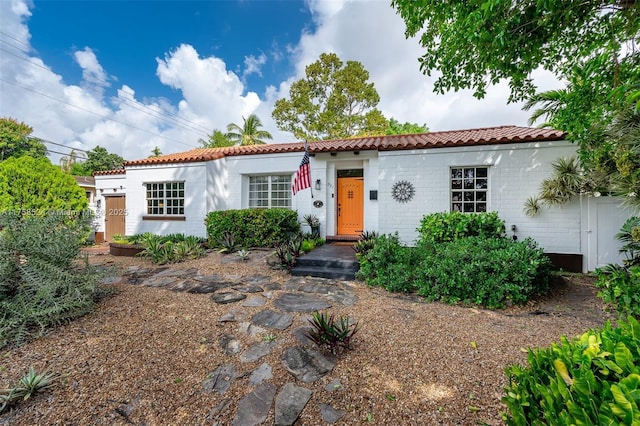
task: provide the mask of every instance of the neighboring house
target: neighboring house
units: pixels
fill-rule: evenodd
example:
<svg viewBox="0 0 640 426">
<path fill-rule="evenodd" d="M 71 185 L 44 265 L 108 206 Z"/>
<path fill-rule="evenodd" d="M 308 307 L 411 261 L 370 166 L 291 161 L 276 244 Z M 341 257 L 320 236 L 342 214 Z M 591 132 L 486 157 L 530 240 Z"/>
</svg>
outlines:
<svg viewBox="0 0 640 426">
<path fill-rule="evenodd" d="M 479 212 L 496 210 L 505 221 L 509 234 L 520 239 L 532 237 L 549 253 L 555 253 L 586 270 L 619 259 L 617 243 L 613 237 L 630 213 L 619 208 L 617 200 L 606 197 L 595 198 L 584 196 L 564 206 L 545 209 L 536 217 L 528 217 L 522 212 L 526 199 L 537 194 L 542 180 L 551 176 L 553 162 L 559 158 L 575 155 L 578 147 L 564 140 L 563 132 L 545 129 L 510 126 L 406 135 L 381 136 L 314 142 L 309 144 L 312 186 L 292 197 L 291 182 L 303 156 L 303 143 L 293 143 L 201 149 L 126 162 L 124 171 L 96 173 L 97 200 L 102 200 L 106 224 L 103 228 L 107 241 L 115 232 L 130 235 L 143 232 L 206 235 L 204 220 L 207 213 L 214 210 L 280 207 L 296 209 L 299 215 L 314 214 L 321 220 L 321 235 L 329 239 L 354 239 L 364 231 L 398 234 L 405 243 L 415 243 L 420 220 L 425 214 L 447 211 Z"/>
</svg>

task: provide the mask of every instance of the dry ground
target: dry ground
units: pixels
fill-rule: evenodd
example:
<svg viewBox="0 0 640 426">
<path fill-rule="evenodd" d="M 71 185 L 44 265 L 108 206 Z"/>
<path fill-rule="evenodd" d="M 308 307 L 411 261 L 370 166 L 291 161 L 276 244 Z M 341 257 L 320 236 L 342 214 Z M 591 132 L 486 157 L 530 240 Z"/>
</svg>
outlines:
<svg viewBox="0 0 640 426">
<path fill-rule="evenodd" d="M 30 366 L 61 375 L 56 385 L 0 417 L 0 425 L 192 425 L 231 424 L 238 400 L 251 390 L 247 375 L 265 360 L 273 367 L 273 382 L 279 387 L 294 379 L 280 364 L 281 353 L 297 343 L 289 331 L 275 331 L 277 345 L 270 355 L 254 363 L 241 364 L 236 356 L 224 355 L 217 340 L 224 334 L 237 334 L 239 323 L 221 323 L 217 320 L 231 309 L 244 311 L 250 316 L 262 308 L 242 308 L 238 305 L 217 305 L 206 295 L 180 293 L 122 283 L 116 285 L 117 294 L 99 304 L 94 312 L 49 332 L 44 337 L 20 347 L 0 350 L 0 388 L 16 382 Z M 396 295 L 355 282 L 358 300 L 354 307 L 334 309 L 358 319 L 362 327 L 355 339 L 355 349 L 339 355 L 333 372 L 307 387 L 314 391 L 297 424 L 308 425 L 324 424 L 317 404 L 326 403 L 347 413 L 337 424 L 419 425 L 442 424 L 447 425 L 500 424 L 502 390 L 507 381 L 503 371 L 506 365 L 527 360 L 524 348 L 550 345 L 562 335 L 575 336 L 589 328 L 598 327 L 608 318 L 589 277 L 573 276 L 556 285 L 551 296 L 528 305 L 500 311 L 422 302 L 418 298 Z M 269 269 L 263 261 L 244 264 L 226 260 L 215 252 L 204 259 L 180 264 L 175 268 L 198 267 L 202 274 L 214 273 L 271 275 L 274 281 L 285 282 L 289 275 Z M 208 374 L 220 365 L 232 362 L 244 376 L 235 380 L 227 393 L 203 392 L 202 383 Z M 109 255 L 92 255 L 92 262 L 119 266 L 152 265 L 145 259 L 115 258 Z M 324 388 L 333 379 L 339 379 L 343 388 L 328 393 Z M 240 337 L 244 347 L 264 337 Z M 211 410 L 227 398 L 231 403 L 218 413 Z M 294 323 L 294 327 L 306 321 L 300 314 Z M 273 408 L 266 423 L 273 424 Z"/>
</svg>

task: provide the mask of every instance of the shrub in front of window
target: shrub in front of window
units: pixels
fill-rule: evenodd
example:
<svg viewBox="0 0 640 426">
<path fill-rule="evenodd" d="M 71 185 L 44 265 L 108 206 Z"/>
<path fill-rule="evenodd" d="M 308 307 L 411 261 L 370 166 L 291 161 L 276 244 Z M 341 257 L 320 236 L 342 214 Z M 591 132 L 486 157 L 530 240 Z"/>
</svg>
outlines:
<svg viewBox="0 0 640 426">
<path fill-rule="evenodd" d="M 502 413 L 503 419 L 507 425 L 534 425 L 538 424 L 585 425 L 635 425 L 640 417 L 639 400 L 640 378 L 638 367 L 640 360 L 640 324 L 630 316 L 627 321 L 620 321 L 615 329 L 608 323 L 600 330 L 591 330 L 570 341 L 563 337 L 560 343 L 555 343 L 550 347 L 528 351 L 528 367 L 517 365 L 509 366 L 505 371 L 509 381 L 502 399 L 509 413 Z"/>
<path fill-rule="evenodd" d="M 421 243 L 438 243 L 452 241 L 461 238 L 476 236 L 491 238 L 496 238 L 504 236 L 505 232 L 505 224 L 496 212 L 469 214 L 457 212 L 443 212 L 426 215 L 422 218 L 418 230 Z"/>
<path fill-rule="evenodd" d="M 280 244 L 288 242 L 290 236 L 300 234 L 300 228 L 297 212 L 286 208 L 275 208 L 271 209 L 250 209 L 215 211 L 208 214 L 205 220 L 209 245 L 218 248 L 220 239 L 227 233 L 233 234 L 237 245 L 245 248 L 254 247 L 275 247 Z"/>
<path fill-rule="evenodd" d="M 508 303 L 522 304 L 536 295 L 545 293 L 549 288 L 550 262 L 541 249 L 530 239 L 518 242 L 503 238 L 470 237 L 437 244 L 422 244 L 417 247 L 403 247 L 397 237 L 384 235 L 374 239 L 373 247 L 360 257 L 360 270 L 357 276 L 369 285 L 380 286 L 395 292 L 415 292 L 429 300 L 482 305 L 492 309 L 504 307 Z"/>
</svg>

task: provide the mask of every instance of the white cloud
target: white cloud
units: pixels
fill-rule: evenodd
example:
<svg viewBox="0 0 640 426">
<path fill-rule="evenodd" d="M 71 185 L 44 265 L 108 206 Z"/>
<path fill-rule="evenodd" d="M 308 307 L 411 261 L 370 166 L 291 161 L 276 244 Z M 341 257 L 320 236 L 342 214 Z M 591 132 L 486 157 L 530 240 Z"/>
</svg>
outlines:
<svg viewBox="0 0 640 426">
<path fill-rule="evenodd" d="M 84 50 L 76 51 L 74 54 L 76 61 L 81 68 L 83 79 L 86 85 L 102 94 L 104 86 L 105 87 L 111 86 L 107 80 L 107 76 L 103 68 L 100 64 L 93 50 L 86 46 Z"/>
<path fill-rule="evenodd" d="M 244 58 L 245 69 L 243 72 L 243 79 L 252 74 L 256 74 L 262 77 L 261 68 L 266 62 L 267 60 L 266 54 L 262 53 L 257 57 L 250 55 Z"/>
</svg>

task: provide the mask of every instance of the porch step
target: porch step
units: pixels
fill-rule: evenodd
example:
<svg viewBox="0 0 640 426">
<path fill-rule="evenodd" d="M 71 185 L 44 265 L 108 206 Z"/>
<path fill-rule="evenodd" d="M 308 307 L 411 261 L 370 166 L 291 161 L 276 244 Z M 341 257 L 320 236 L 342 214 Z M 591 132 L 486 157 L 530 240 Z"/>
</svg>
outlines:
<svg viewBox="0 0 640 426">
<path fill-rule="evenodd" d="M 296 264 L 291 271 L 291 275 L 298 276 L 308 276 L 334 279 L 349 280 L 354 280 L 359 267 L 353 248 L 349 246 L 339 245 L 325 244 L 298 258 Z"/>
</svg>

